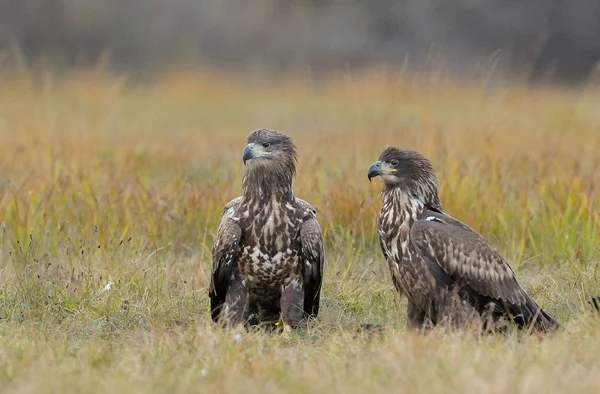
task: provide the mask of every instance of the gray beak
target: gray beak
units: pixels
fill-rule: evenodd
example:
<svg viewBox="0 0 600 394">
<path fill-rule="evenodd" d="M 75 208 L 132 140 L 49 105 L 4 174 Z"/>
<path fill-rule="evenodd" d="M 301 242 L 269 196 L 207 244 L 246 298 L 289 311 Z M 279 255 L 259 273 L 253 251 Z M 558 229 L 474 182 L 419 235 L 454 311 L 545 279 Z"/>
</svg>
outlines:
<svg viewBox="0 0 600 394">
<path fill-rule="evenodd" d="M 371 183 L 371 179 L 380 175 L 381 175 L 381 161 L 376 161 L 369 167 L 368 174 L 368 178 Z"/>
<path fill-rule="evenodd" d="M 249 144 L 244 148 L 243 155 L 243 162 L 245 166 L 247 164 L 245 163 L 253 158 L 254 158 L 254 144 Z"/>
</svg>

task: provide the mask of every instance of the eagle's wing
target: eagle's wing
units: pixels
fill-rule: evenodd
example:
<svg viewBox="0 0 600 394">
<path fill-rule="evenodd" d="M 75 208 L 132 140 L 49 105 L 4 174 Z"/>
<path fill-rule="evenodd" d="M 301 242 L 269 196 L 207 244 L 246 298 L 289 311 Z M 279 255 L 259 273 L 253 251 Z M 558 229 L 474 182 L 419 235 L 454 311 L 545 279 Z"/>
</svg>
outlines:
<svg viewBox="0 0 600 394">
<path fill-rule="evenodd" d="M 225 301 L 230 281 L 240 250 L 241 229 L 235 216 L 236 211 L 241 201 L 241 196 L 227 203 L 224 209 L 221 218 L 212 246 L 212 271 L 209 292 L 212 320 L 217 321 L 221 307 Z"/>
<path fill-rule="evenodd" d="M 308 315 L 317 316 L 319 310 L 324 261 L 324 254 L 323 237 L 322 232 L 316 217 L 316 211 L 309 203 L 297 198 L 298 204 L 304 217 L 302 226 L 300 230 L 300 238 L 303 261 L 305 265 L 304 284 L 304 310 Z"/>
<path fill-rule="evenodd" d="M 411 241 L 426 262 L 434 276 L 442 282 L 453 282 L 472 292 L 491 300 L 501 301 L 495 307 L 497 312 L 507 311 L 520 326 L 532 324 L 538 329 L 544 331 L 555 330 L 560 324 L 539 307 L 519 285 L 510 266 L 497 250 L 480 234 L 461 222 L 441 213 L 427 210 L 417 218 L 410 231 Z"/>
<path fill-rule="evenodd" d="M 444 273 L 460 284 L 468 286 L 478 294 L 520 306 L 528 301 L 528 297 L 517 281 L 511 268 L 506 261 L 494 247 L 482 236 L 462 223 L 446 215 L 426 210 L 423 215 L 414 223 L 410 231 L 411 241 L 415 247 L 428 263 L 434 262 L 437 266 L 430 266 L 435 276 L 440 267 Z"/>
</svg>

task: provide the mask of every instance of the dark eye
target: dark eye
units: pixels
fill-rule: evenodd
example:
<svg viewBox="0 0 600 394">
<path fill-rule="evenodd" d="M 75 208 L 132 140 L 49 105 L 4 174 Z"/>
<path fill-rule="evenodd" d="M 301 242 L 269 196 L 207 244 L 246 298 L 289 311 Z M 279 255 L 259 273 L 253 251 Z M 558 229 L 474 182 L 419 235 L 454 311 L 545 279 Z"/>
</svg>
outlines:
<svg viewBox="0 0 600 394">
<path fill-rule="evenodd" d="M 395 167 L 398 166 L 399 162 L 398 160 L 394 159 L 390 161 L 390 164 Z"/>
<path fill-rule="evenodd" d="M 268 142 L 266 142 L 261 145 L 265 148 L 269 148 L 271 144 Z"/>
</svg>

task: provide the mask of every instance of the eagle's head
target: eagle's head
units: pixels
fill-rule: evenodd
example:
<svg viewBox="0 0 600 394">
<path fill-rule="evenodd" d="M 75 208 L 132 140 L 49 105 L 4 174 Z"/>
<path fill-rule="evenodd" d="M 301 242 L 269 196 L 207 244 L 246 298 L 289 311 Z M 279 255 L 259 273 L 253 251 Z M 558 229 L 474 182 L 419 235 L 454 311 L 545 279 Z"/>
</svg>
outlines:
<svg viewBox="0 0 600 394">
<path fill-rule="evenodd" d="M 297 157 L 296 147 L 291 138 L 280 132 L 274 130 L 264 129 L 257 129 L 250 133 L 247 140 L 248 143 L 243 152 L 243 162 L 246 167 L 246 174 L 249 180 L 256 177 L 261 178 L 267 177 L 275 179 L 285 183 L 290 182 L 295 174 Z"/>
<path fill-rule="evenodd" d="M 416 151 L 400 149 L 395 147 L 388 147 L 380 154 L 379 159 L 370 166 L 368 172 L 368 177 L 369 181 L 374 177 L 380 176 L 384 184 L 384 190 L 394 189 L 399 188 L 412 197 L 418 198 L 424 202 L 434 205 L 439 205 L 439 201 L 437 193 L 437 180 L 432 166 L 429 160 Z"/>
<path fill-rule="evenodd" d="M 266 129 L 257 129 L 250 133 L 247 140 L 248 144 L 243 151 L 243 160 L 244 164 L 253 159 L 255 163 L 259 163 L 266 166 L 270 163 L 281 163 L 288 162 L 294 165 L 297 158 L 296 147 L 290 137 L 278 131 Z"/>
</svg>

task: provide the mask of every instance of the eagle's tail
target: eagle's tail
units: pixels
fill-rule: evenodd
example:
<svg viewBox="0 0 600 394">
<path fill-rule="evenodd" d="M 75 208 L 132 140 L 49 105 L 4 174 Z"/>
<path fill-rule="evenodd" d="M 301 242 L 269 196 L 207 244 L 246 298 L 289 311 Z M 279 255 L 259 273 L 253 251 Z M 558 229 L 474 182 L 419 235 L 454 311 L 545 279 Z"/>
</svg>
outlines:
<svg viewBox="0 0 600 394">
<path fill-rule="evenodd" d="M 529 299 L 526 303 L 521 315 L 524 319 L 524 322 L 530 322 L 526 325 L 532 325 L 536 330 L 544 332 L 554 331 L 560 327 L 560 324 L 553 318 L 544 311 L 532 300 Z M 594 308 L 595 311 L 600 312 L 600 296 L 591 297 L 587 302 Z"/>
<path fill-rule="evenodd" d="M 600 312 L 600 296 L 595 296 L 588 300 L 588 302 L 596 311 Z"/>
<path fill-rule="evenodd" d="M 534 325 L 535 328 L 543 332 L 547 332 L 554 331 L 560 327 L 560 324 L 553 318 L 540 308 L 538 308 L 538 313 Z"/>
<path fill-rule="evenodd" d="M 552 317 L 534 302 L 531 298 L 527 298 L 526 302 L 519 308 L 518 315 L 515 319 L 517 324 L 523 327 L 531 327 L 533 330 L 543 332 L 549 332 L 554 331 L 560 327 L 559 322 Z"/>
</svg>

